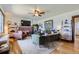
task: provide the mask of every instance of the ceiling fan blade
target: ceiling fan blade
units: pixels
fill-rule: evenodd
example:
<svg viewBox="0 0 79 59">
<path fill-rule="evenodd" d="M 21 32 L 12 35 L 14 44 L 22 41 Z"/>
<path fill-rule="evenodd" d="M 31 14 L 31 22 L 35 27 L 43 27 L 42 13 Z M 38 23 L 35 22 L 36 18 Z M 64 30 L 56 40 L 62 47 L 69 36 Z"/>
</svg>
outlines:
<svg viewBox="0 0 79 59">
<path fill-rule="evenodd" d="M 40 14 L 45 14 L 45 12 L 40 12 Z"/>
</svg>

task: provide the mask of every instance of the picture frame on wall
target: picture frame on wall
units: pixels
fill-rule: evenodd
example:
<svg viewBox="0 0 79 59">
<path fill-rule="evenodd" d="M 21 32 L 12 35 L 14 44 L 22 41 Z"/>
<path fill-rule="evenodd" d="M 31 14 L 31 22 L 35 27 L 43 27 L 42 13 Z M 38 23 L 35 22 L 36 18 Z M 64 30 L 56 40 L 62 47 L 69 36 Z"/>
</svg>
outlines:
<svg viewBox="0 0 79 59">
<path fill-rule="evenodd" d="M 49 21 L 45 21 L 44 24 L 46 30 L 52 30 L 53 28 L 53 20 L 47 20 Z"/>
</svg>

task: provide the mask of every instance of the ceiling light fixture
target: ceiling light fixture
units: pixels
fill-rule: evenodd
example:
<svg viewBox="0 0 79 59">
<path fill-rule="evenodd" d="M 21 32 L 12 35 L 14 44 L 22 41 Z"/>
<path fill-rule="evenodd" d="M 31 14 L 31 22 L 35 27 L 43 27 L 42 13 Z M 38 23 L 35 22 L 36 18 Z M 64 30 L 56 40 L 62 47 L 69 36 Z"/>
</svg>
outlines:
<svg viewBox="0 0 79 59">
<path fill-rule="evenodd" d="M 33 12 L 34 16 L 41 16 L 46 13 L 38 8 L 35 9 L 33 9 Z"/>
</svg>

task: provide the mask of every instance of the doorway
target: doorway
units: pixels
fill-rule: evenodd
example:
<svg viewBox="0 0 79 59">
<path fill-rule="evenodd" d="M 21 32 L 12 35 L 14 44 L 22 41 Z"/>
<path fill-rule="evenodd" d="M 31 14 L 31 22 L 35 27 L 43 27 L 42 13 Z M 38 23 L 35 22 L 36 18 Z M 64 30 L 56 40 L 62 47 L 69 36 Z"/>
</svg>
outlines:
<svg viewBox="0 0 79 59">
<path fill-rule="evenodd" d="M 74 42 L 74 46 L 79 49 L 79 15 L 75 16 L 73 16 L 72 19 L 72 38 Z"/>
</svg>

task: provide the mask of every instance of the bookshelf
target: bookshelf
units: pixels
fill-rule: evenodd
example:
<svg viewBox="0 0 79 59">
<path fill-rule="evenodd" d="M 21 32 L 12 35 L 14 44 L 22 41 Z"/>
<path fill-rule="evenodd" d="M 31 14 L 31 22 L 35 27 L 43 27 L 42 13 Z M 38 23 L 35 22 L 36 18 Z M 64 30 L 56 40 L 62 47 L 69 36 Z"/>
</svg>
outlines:
<svg viewBox="0 0 79 59">
<path fill-rule="evenodd" d="M 15 32 L 19 29 L 18 28 L 17 23 L 9 23 L 8 26 L 8 33 Z"/>
<path fill-rule="evenodd" d="M 62 38 L 65 40 L 72 41 L 72 31 L 71 20 L 65 19 L 67 20 L 63 20 L 62 23 Z"/>
</svg>

